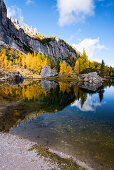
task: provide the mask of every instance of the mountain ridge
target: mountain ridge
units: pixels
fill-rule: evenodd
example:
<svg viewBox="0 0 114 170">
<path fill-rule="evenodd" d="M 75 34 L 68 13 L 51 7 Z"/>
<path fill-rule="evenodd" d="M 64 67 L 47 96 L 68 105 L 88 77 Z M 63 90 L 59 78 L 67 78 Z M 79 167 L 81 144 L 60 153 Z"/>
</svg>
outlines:
<svg viewBox="0 0 114 170">
<path fill-rule="evenodd" d="M 7 16 L 7 9 L 5 4 L 3 0 L 0 0 L 0 44 L 6 43 L 4 44 L 6 44 L 11 48 L 20 50 L 25 52 L 32 52 L 36 51 L 36 53 L 40 53 L 41 55 L 43 52 L 46 57 L 50 56 L 51 60 L 53 57 L 55 61 L 57 57 L 60 58 L 61 61 L 65 60 L 66 64 L 70 64 L 71 63 L 71 57 L 73 61 L 77 61 L 76 60 L 78 56 L 77 52 L 68 44 L 63 40 L 59 39 L 58 39 L 54 37 L 39 39 L 31 37 L 25 33 L 23 29 L 21 28 L 18 30 L 16 29 L 14 24 L 13 23 Z M 74 66 L 72 63 L 72 68 Z M 73 63 L 75 63 L 76 62 L 72 62 Z"/>
</svg>

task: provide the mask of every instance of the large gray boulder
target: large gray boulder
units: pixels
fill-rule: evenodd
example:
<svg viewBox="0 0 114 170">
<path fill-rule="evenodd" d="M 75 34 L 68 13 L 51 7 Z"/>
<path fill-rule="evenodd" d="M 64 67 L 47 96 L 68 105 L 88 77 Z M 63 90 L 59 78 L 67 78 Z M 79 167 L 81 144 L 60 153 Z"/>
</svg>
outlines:
<svg viewBox="0 0 114 170">
<path fill-rule="evenodd" d="M 101 86 L 102 86 L 103 79 L 96 73 L 98 72 L 90 72 L 92 73 L 84 74 L 79 75 L 78 80 L 79 80 L 78 85 L 82 88 L 93 91 L 95 91 Z"/>
<path fill-rule="evenodd" d="M 98 72 L 91 72 L 87 74 L 83 74 L 79 75 L 79 81 L 82 81 L 96 84 L 103 81 L 101 77 L 96 73 Z"/>
<path fill-rule="evenodd" d="M 58 73 L 57 73 L 56 69 L 51 69 L 51 67 L 47 65 L 41 70 L 41 77 L 44 78 L 53 77 L 58 75 Z"/>
</svg>

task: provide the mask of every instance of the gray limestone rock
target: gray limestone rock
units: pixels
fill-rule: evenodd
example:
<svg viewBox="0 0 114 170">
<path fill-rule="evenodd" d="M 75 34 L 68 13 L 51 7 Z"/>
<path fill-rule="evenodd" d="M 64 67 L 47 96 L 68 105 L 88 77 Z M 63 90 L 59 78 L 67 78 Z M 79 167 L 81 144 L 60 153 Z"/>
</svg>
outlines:
<svg viewBox="0 0 114 170">
<path fill-rule="evenodd" d="M 101 82 L 102 82 L 102 78 L 96 73 L 98 72 L 91 72 L 87 74 L 83 74 L 79 75 L 79 77 L 82 81 L 89 82 L 94 82 L 94 83 L 98 81 Z"/>
<path fill-rule="evenodd" d="M 41 76 L 42 78 L 46 78 L 56 76 L 58 75 L 57 71 L 55 69 L 51 69 L 51 67 L 47 65 L 41 70 Z"/>
<path fill-rule="evenodd" d="M 90 72 L 92 73 L 84 74 L 79 75 L 79 79 L 78 77 L 79 82 L 78 85 L 82 88 L 87 89 L 92 91 L 96 91 L 101 85 L 102 87 L 102 82 L 103 82 L 102 78 L 95 72 Z"/>
</svg>

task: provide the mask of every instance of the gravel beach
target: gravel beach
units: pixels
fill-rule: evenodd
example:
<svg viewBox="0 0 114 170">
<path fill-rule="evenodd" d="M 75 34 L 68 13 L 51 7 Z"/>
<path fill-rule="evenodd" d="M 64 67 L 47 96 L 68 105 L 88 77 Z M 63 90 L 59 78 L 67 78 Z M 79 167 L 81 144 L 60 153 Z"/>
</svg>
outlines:
<svg viewBox="0 0 114 170">
<path fill-rule="evenodd" d="M 36 151 L 35 150 L 31 151 L 27 151 L 36 143 L 32 142 L 31 142 L 25 139 L 20 138 L 17 136 L 12 135 L 10 134 L 6 134 L 0 133 L 0 170 L 44 170 L 59 169 L 56 164 L 51 163 L 48 159 L 43 158 L 37 155 Z"/>
</svg>

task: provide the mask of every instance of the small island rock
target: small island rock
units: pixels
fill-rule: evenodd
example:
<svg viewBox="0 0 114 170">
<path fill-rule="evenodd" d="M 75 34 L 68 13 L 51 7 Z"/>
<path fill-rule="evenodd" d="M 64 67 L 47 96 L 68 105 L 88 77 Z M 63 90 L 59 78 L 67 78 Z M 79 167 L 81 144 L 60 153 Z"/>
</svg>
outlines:
<svg viewBox="0 0 114 170">
<path fill-rule="evenodd" d="M 102 86 L 103 79 L 96 73 L 98 72 L 91 72 L 87 74 L 80 74 L 78 78 L 78 83 L 79 87 L 83 88 L 88 90 L 95 91 L 100 87 Z"/>
</svg>

